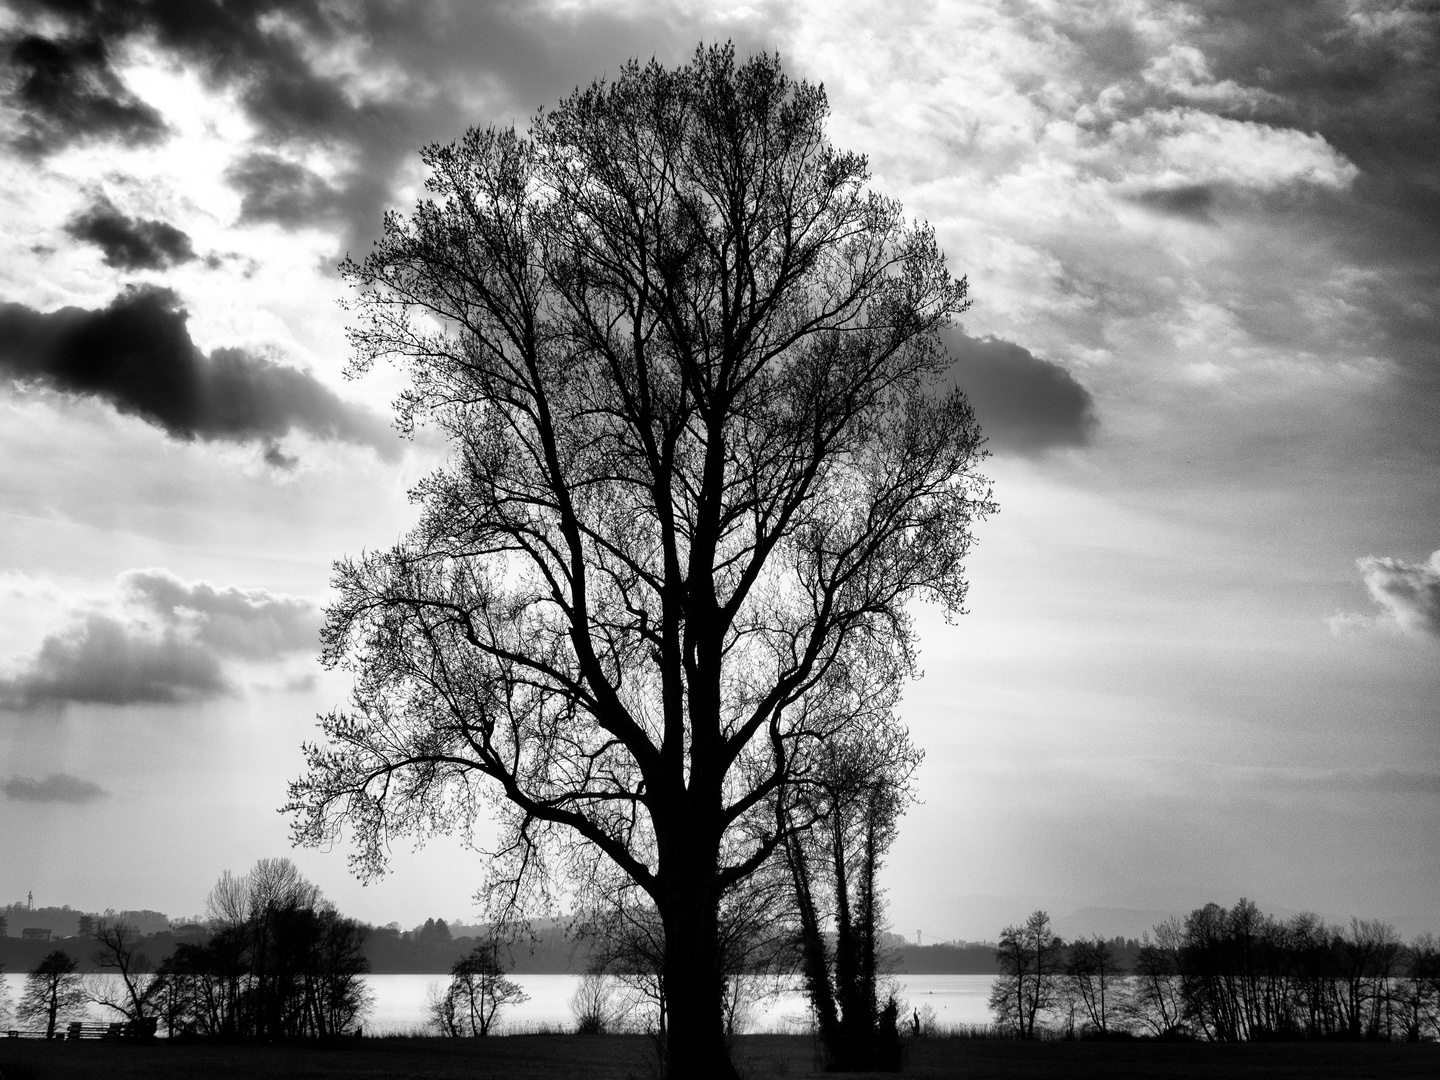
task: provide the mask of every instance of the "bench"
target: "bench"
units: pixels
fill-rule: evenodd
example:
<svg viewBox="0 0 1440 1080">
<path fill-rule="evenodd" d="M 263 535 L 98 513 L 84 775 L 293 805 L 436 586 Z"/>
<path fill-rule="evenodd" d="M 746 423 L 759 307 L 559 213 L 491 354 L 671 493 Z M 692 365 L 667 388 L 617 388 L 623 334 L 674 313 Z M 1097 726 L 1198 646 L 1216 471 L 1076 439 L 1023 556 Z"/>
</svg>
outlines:
<svg viewBox="0 0 1440 1080">
<path fill-rule="evenodd" d="M 110 1034 L 121 1026 L 117 1024 L 89 1024 L 76 1021 L 68 1025 L 64 1038 L 69 1040 L 113 1038 L 119 1035 Z"/>
</svg>

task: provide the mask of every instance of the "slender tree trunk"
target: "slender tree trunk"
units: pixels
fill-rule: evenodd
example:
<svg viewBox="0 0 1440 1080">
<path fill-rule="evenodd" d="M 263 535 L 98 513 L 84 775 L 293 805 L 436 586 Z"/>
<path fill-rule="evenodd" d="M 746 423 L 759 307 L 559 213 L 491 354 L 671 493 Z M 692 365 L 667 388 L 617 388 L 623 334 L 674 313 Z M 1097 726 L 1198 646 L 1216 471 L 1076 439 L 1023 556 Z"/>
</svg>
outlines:
<svg viewBox="0 0 1440 1080">
<path fill-rule="evenodd" d="M 792 875 L 800 922 L 803 972 L 815 1011 L 822 1045 L 828 1049 L 834 1046 L 837 1038 L 838 1016 L 835 997 L 831 984 L 826 943 L 819 925 L 809 868 L 803 846 L 792 838 L 788 840 L 786 850 Z"/>
<path fill-rule="evenodd" d="M 862 1004 L 868 1023 L 874 1025 L 880 1014 L 880 1005 L 877 999 L 878 960 L 877 953 L 877 913 L 876 880 L 879 858 L 876 834 L 879 822 L 876 792 L 872 790 L 866 800 L 864 824 L 864 859 L 862 873 L 859 919 L 860 950 L 859 975 Z"/>
<path fill-rule="evenodd" d="M 833 809 L 831 823 L 831 857 L 833 864 L 836 909 L 835 916 L 836 942 L 835 979 L 836 995 L 840 1013 L 838 1044 L 831 1048 L 834 1066 L 847 1071 L 868 1064 L 862 1061 L 867 1020 L 865 1013 L 860 982 L 856 919 L 852 907 L 845 844 L 848 817 L 842 804 L 837 803 Z"/>
</svg>

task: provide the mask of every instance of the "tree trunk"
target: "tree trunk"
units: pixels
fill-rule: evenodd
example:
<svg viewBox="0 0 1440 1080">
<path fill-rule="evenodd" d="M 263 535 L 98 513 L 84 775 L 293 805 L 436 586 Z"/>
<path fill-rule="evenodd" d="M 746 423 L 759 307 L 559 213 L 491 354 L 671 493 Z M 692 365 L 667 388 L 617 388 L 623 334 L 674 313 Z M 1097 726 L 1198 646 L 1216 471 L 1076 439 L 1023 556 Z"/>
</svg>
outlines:
<svg viewBox="0 0 1440 1080">
<path fill-rule="evenodd" d="M 674 851 L 661 853 L 662 871 L 670 879 L 659 904 L 665 932 L 664 970 L 666 1021 L 664 1075 L 671 1080 L 737 1080 L 725 1035 L 722 1002 L 724 979 L 718 928 L 718 903 L 715 895 L 718 855 L 714 844 L 679 844 Z M 675 860 L 666 868 L 667 853 Z"/>
</svg>

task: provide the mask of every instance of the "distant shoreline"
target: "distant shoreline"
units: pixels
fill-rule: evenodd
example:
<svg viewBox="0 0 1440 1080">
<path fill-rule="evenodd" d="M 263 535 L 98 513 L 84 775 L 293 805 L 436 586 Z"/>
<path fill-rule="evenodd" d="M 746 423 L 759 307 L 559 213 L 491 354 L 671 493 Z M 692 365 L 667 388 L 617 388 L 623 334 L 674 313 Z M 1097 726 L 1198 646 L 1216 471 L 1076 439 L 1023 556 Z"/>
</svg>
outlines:
<svg viewBox="0 0 1440 1080">
<path fill-rule="evenodd" d="M 448 974 L 454 961 L 469 951 L 475 940 L 467 935 L 442 942 L 414 942 L 373 931 L 365 949 L 372 974 Z M 993 946 L 986 944 L 941 944 L 920 946 L 909 944 L 888 949 L 895 973 L 912 974 L 994 975 L 999 973 Z M 513 945 L 505 968 L 517 974 L 576 974 L 584 972 L 586 951 L 560 933 L 541 934 L 532 951 L 522 944 Z M 93 964 L 94 943 L 84 937 L 72 936 L 40 941 L 12 937 L 0 938 L 0 969 L 9 974 L 25 974 L 52 950 L 62 950 L 74 958 L 81 973 L 99 970 Z M 164 932 L 145 937 L 141 950 L 154 965 L 160 964 L 181 941 L 204 940 L 195 936 Z"/>
</svg>

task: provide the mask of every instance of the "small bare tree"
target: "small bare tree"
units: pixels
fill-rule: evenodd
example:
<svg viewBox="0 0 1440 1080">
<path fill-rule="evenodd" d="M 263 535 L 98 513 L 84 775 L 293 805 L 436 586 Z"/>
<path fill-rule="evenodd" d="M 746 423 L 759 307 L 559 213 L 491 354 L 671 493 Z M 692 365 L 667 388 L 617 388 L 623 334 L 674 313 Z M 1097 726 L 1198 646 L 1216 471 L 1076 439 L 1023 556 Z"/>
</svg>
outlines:
<svg viewBox="0 0 1440 1080">
<path fill-rule="evenodd" d="M 498 945 L 492 941 L 483 941 L 476 944 L 469 954 L 456 960 L 451 969 L 451 980 L 446 990 L 430 1003 L 432 1018 L 446 1035 L 481 1037 L 489 1035 L 500 1012 L 506 1007 L 529 1000 L 528 995 L 515 983 L 506 977 L 498 961 Z"/>
<path fill-rule="evenodd" d="M 102 971 L 112 972 L 118 977 L 119 985 L 91 979 L 88 984 L 91 1001 L 123 1016 L 128 1020 L 142 1025 L 154 1015 L 153 1000 L 160 989 L 148 958 L 139 948 L 142 938 L 133 925 L 113 916 L 104 916 L 91 924 L 91 935 L 98 947 L 93 957 L 94 965 Z"/>
<path fill-rule="evenodd" d="M 14 1008 L 7 983 L 4 978 L 3 965 L 0 965 L 0 1026 L 8 1024 L 14 1014 Z M 0 926 L 0 931 L 3 931 L 3 926 Z"/>
<path fill-rule="evenodd" d="M 1052 931 L 1048 914 L 1038 909 L 1021 925 L 1008 926 L 1002 933 L 996 954 L 1001 970 L 990 995 L 989 1004 L 997 1025 L 1023 1039 L 1035 1039 L 1038 1018 L 1057 1002 L 1064 947 L 1064 942 Z"/>
<path fill-rule="evenodd" d="M 1098 936 L 1091 939 L 1074 941 L 1065 964 L 1064 977 L 1064 988 L 1068 996 L 1080 1005 L 1091 1029 L 1103 1036 L 1109 1033 L 1116 1018 L 1120 995 L 1118 983 L 1123 973 L 1115 959 L 1109 942 Z"/>
<path fill-rule="evenodd" d="M 1408 1041 L 1440 1038 L 1440 944 L 1433 935 L 1427 933 L 1416 938 L 1408 950 L 1408 983 L 1405 991 L 1406 1021 L 1406 1036 Z"/>
<path fill-rule="evenodd" d="M 50 952 L 28 975 L 18 1010 L 19 1018 L 26 1022 L 43 1024 L 46 1039 L 54 1039 L 59 1023 L 75 1016 L 82 1014 L 89 999 L 82 977 L 76 973 L 77 962 L 61 949 Z"/>
<path fill-rule="evenodd" d="M 1130 1027 L 1157 1037 L 1172 1036 L 1184 1030 L 1186 1011 L 1181 972 L 1180 950 L 1184 932 L 1178 920 L 1172 918 L 1155 927 L 1156 935 L 1153 943 L 1147 931 L 1136 959 L 1132 976 L 1120 1003 L 1121 1013 Z"/>
<path fill-rule="evenodd" d="M 605 1034 L 620 1031 L 627 1023 L 635 1001 L 623 992 L 621 982 L 614 976 L 592 971 L 583 975 L 568 1004 L 575 1021 L 577 1034 Z"/>
</svg>

